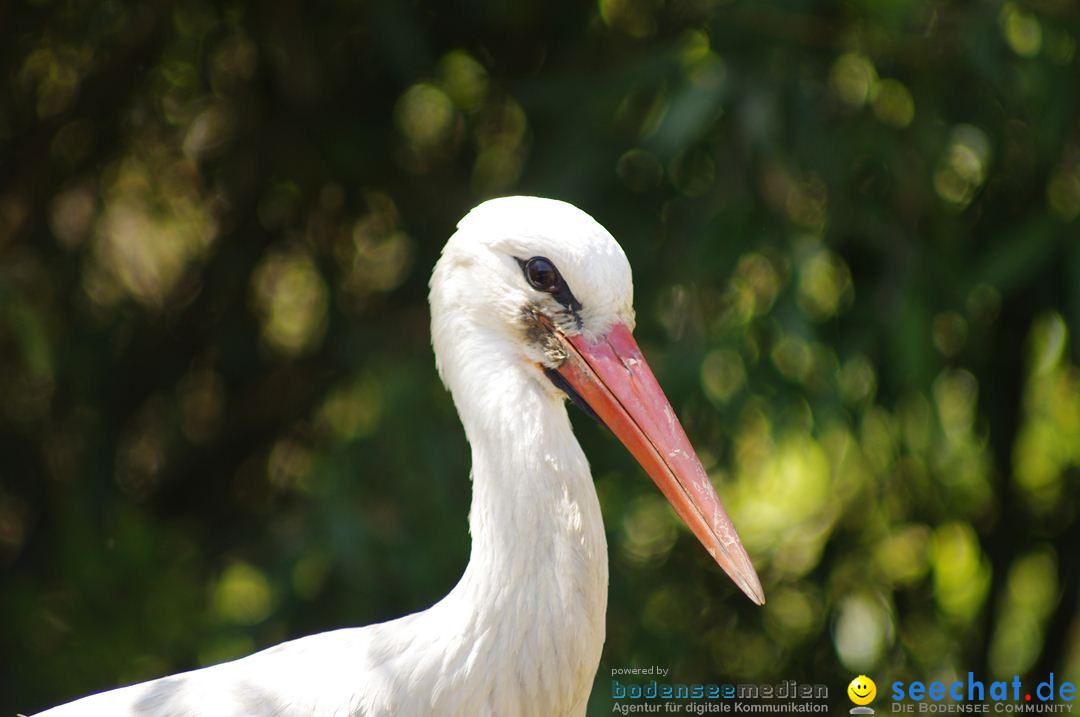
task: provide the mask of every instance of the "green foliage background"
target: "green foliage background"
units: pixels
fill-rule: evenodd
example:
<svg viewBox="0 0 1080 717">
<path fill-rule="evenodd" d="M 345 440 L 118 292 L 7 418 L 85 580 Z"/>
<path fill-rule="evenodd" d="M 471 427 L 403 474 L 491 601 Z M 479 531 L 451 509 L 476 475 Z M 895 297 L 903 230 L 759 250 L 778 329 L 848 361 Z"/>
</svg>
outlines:
<svg viewBox="0 0 1080 717">
<path fill-rule="evenodd" d="M 859 672 L 878 680 L 1024 677 L 1080 681 L 1077 485 L 1080 481 L 1080 121 L 1079 12 L 1071 1 L 605 0 L 592 3 L 356 0 L 311 4 L 263 2 L 32 0 L 0 7 L 0 606 L 0 712 L 30 711 L 110 686 L 220 661 L 299 635 L 390 618 L 428 606 L 452 587 L 467 561 L 468 448 L 435 371 L 427 337 L 426 278 L 459 216 L 486 197 L 523 192 L 564 198 L 591 213 L 623 243 L 635 271 L 638 337 L 718 486 L 762 577 L 769 603 L 757 609 L 735 591 L 614 439 L 575 416 L 603 504 L 612 560 L 607 644 L 591 708 L 608 713 L 610 668 L 661 665 L 679 682 L 825 682 L 836 695 Z"/>
</svg>

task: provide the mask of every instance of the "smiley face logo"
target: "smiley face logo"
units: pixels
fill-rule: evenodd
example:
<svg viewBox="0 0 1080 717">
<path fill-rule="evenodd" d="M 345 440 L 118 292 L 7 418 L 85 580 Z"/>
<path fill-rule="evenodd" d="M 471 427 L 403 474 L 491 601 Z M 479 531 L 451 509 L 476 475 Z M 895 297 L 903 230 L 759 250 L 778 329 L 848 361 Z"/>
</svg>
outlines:
<svg viewBox="0 0 1080 717">
<path fill-rule="evenodd" d="M 870 678 L 864 675 L 860 675 L 852 680 L 847 689 L 850 700 L 857 705 L 866 705 L 873 701 L 876 695 L 876 685 Z"/>
</svg>

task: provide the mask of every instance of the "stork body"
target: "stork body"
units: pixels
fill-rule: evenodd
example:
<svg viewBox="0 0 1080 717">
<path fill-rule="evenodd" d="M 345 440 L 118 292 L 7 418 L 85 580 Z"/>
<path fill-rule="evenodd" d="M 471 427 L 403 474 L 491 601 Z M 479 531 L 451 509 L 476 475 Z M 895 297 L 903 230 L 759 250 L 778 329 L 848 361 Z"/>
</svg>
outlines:
<svg viewBox="0 0 1080 717">
<path fill-rule="evenodd" d="M 343 629 L 294 640 L 239 660 L 93 695 L 42 713 L 42 717 L 204 717 L 282 717 L 406 715 L 583 715 L 603 646 L 607 597 L 607 550 L 598 501 L 586 460 L 572 432 L 564 403 L 568 395 L 612 429 L 632 451 L 707 548 L 747 594 L 760 603 L 762 592 L 744 551 L 667 402 L 654 406 L 658 389 L 628 333 L 634 322 L 629 264 L 618 245 L 594 220 L 567 203 L 517 196 L 486 202 L 464 219 L 442 253 L 431 282 L 432 336 L 438 368 L 454 399 L 472 450 L 471 556 L 461 580 L 445 598 L 427 610 L 369 627 Z"/>
</svg>

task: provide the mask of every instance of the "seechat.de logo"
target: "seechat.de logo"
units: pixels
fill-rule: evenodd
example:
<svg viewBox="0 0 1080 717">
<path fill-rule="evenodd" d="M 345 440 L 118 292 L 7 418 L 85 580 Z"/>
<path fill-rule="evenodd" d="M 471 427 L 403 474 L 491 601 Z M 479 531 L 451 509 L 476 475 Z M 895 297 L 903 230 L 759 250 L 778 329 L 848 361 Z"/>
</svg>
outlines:
<svg viewBox="0 0 1080 717">
<path fill-rule="evenodd" d="M 876 695 L 876 685 L 873 680 L 865 675 L 859 675 L 850 682 L 847 689 L 847 693 L 850 700 L 857 706 L 850 710 L 850 714 L 874 714 L 874 710 L 866 706 L 872 702 Z"/>
</svg>

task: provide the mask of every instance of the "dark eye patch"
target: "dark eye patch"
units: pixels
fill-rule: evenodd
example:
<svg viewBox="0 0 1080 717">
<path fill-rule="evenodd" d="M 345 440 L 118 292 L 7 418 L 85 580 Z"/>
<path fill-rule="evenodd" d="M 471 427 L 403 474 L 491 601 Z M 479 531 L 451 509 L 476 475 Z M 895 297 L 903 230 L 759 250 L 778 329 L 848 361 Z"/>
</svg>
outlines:
<svg viewBox="0 0 1080 717">
<path fill-rule="evenodd" d="M 574 296 L 569 287 L 551 260 L 542 256 L 535 256 L 527 260 L 523 260 L 515 257 L 521 268 L 526 280 L 534 289 L 551 294 L 558 302 L 571 312 L 580 328 L 581 321 L 578 315 L 582 305 Z"/>
</svg>

